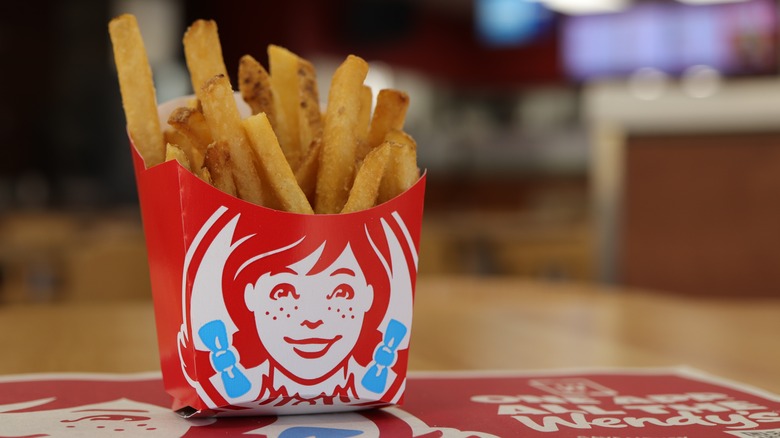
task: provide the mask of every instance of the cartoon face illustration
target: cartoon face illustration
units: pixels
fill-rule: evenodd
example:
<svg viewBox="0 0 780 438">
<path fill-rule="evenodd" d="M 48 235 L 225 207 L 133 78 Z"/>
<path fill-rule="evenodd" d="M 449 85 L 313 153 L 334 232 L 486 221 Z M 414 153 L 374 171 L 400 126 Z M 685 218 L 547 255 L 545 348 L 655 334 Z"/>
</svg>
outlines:
<svg viewBox="0 0 780 438">
<path fill-rule="evenodd" d="M 263 275 L 254 283 L 246 286 L 245 297 L 247 307 L 254 312 L 257 329 L 261 341 L 271 357 L 286 374 L 302 380 L 321 379 L 323 370 L 327 370 L 326 375 L 336 370 L 347 359 L 357 342 L 366 313 L 371 308 L 374 298 L 373 286 L 369 285 L 349 244 L 333 262 L 320 271 L 313 271 L 327 243 L 323 243 L 318 249 L 298 262 L 291 264 L 278 272 L 270 272 Z M 318 366 L 312 366 L 311 361 L 317 361 Z"/>
<path fill-rule="evenodd" d="M 180 436 L 188 430 L 190 425 L 171 415 L 169 409 L 162 407 L 126 399 L 119 399 L 113 401 L 60 409 L 25 412 L 12 414 L 15 421 L 0 421 L 0 436 L 45 436 L 34 434 L 45 431 L 48 436 L 80 436 L 97 433 L 105 434 L 110 433 L 138 434 L 150 437 Z M 194 425 L 208 424 L 215 420 L 198 420 Z M 19 425 L 26 425 L 20 430 Z"/>
<path fill-rule="evenodd" d="M 416 260 L 416 249 L 401 215 L 394 211 L 380 217 L 349 216 L 346 223 L 336 215 L 319 218 L 318 226 L 289 226 L 283 232 L 269 228 L 226 207 L 219 207 L 200 228 L 186 254 L 182 286 L 183 322 L 177 334 L 180 365 L 183 377 L 209 409 L 231 405 L 268 412 L 298 413 L 303 406 L 311 406 L 314 413 L 335 410 L 347 404 L 394 403 L 403 395 L 405 373 L 404 360 L 408 344 Z"/>
</svg>

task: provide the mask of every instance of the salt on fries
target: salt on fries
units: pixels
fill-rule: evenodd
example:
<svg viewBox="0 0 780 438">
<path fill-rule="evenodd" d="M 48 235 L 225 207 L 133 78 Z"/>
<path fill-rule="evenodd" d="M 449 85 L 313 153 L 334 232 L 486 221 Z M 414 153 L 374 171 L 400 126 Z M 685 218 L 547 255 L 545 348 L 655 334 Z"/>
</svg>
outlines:
<svg viewBox="0 0 780 438">
<path fill-rule="evenodd" d="M 393 198 L 411 187 L 420 177 L 414 139 L 402 130 L 410 99 L 404 92 L 390 89 L 380 90 L 374 106 L 371 88 L 364 84 L 370 66 L 360 57 L 350 54 L 333 74 L 324 114 L 320 108 L 315 68 L 309 61 L 282 47 L 268 45 L 269 70 L 248 54 L 241 58 L 238 68 L 238 91 L 251 110 L 251 116 L 242 119 L 224 62 L 216 22 L 209 20 L 196 20 L 185 32 L 182 44 L 196 99 L 170 113 L 165 131 L 160 128 L 153 78 L 135 16 L 125 14 L 111 20 L 109 28 L 129 135 L 148 168 L 171 159 L 223 192 L 259 205 L 301 214 L 324 213 L 347 213 L 367 209 Z"/>
</svg>

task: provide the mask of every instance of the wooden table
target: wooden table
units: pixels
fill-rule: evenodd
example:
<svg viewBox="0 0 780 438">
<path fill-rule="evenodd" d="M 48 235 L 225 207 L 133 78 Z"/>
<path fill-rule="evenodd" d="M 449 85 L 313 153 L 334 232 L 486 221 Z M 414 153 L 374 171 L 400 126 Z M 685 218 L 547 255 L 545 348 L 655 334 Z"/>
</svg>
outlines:
<svg viewBox="0 0 780 438">
<path fill-rule="evenodd" d="M 780 394 L 780 299 L 725 299 L 689 298 L 666 294 L 616 289 L 593 285 L 533 282 L 514 279 L 491 279 L 464 277 L 422 277 L 418 282 L 409 368 L 416 370 L 509 369 L 529 370 L 580 367 L 646 367 L 687 365 Z M 105 303 L 73 303 L 0 306 L 0 374 L 40 372 L 133 372 L 159 369 L 152 305 L 148 300 Z"/>
</svg>

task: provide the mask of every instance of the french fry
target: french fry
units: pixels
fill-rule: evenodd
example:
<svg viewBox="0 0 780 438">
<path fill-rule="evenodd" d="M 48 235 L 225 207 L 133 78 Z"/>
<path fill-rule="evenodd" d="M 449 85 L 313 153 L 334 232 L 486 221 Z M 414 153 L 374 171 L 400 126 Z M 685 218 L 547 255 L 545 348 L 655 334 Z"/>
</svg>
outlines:
<svg viewBox="0 0 780 438">
<path fill-rule="evenodd" d="M 178 161 L 180 165 L 192 173 L 192 168 L 190 164 L 190 161 L 187 155 L 178 145 L 167 143 L 166 148 L 166 153 L 165 162 L 169 161 L 174 160 Z"/>
<path fill-rule="evenodd" d="M 272 125 L 274 126 L 275 113 L 272 89 L 269 75 L 266 69 L 254 58 L 250 55 L 244 55 L 240 60 L 238 74 L 239 90 L 244 100 L 251 108 L 252 114 L 265 113 Z"/>
<path fill-rule="evenodd" d="M 360 108 L 359 119 L 357 129 L 357 147 L 355 155 L 356 163 L 362 161 L 371 148 L 377 145 L 369 146 L 368 143 L 368 136 L 371 117 L 371 112 L 373 100 L 372 88 L 364 84 L 360 96 Z"/>
<path fill-rule="evenodd" d="M 296 181 L 306 196 L 310 203 L 314 203 L 318 169 L 319 169 L 319 160 L 322 143 L 319 137 L 312 142 L 304 159 L 298 168 L 295 172 Z"/>
<path fill-rule="evenodd" d="M 164 131 L 164 138 L 166 142 L 176 146 L 178 148 L 186 155 L 190 164 L 190 168 L 194 173 L 198 174 L 197 170 L 202 168 L 205 155 L 205 147 L 202 153 L 200 147 L 195 145 L 190 138 L 177 129 Z M 166 148 L 166 162 L 168 152 Z"/>
<path fill-rule="evenodd" d="M 202 180 L 210 185 L 214 186 L 215 185 L 211 177 L 210 171 L 209 170 L 205 165 L 205 158 L 204 160 L 204 167 L 202 167 L 199 171 L 199 176 Z"/>
<path fill-rule="evenodd" d="M 348 199 L 341 213 L 350 213 L 370 208 L 375 205 L 377 198 L 380 184 L 386 172 L 390 152 L 391 144 L 387 142 L 369 152 L 366 156 L 356 174 L 354 183 L 350 191 Z"/>
<path fill-rule="evenodd" d="M 377 202 L 379 204 L 387 201 L 402 193 L 408 189 L 419 179 L 420 175 L 419 169 L 417 165 L 416 144 L 412 137 L 400 130 L 393 130 L 388 133 L 385 138 L 385 144 L 390 144 L 390 156 L 386 172 L 380 184 Z"/>
<path fill-rule="evenodd" d="M 313 210 L 306 196 L 298 185 L 293 172 L 283 153 L 269 121 L 264 113 L 259 113 L 243 120 L 243 125 L 250 143 L 265 172 L 271 187 L 276 195 L 280 204 L 285 211 L 304 214 L 314 214 Z"/>
<path fill-rule="evenodd" d="M 208 146 L 204 161 L 204 166 L 209 179 L 214 187 L 223 192 L 232 196 L 237 196 L 237 191 L 233 176 L 230 153 L 224 142 L 215 142 Z"/>
<path fill-rule="evenodd" d="M 229 152 L 230 158 L 229 162 L 232 169 L 237 193 L 240 198 L 258 205 L 264 205 L 264 200 L 261 180 L 255 164 L 255 160 L 241 123 L 241 117 L 228 78 L 222 75 L 217 75 L 207 81 L 202 90 L 201 102 L 205 119 L 215 141 L 223 143 Z"/>
<path fill-rule="evenodd" d="M 189 138 L 190 144 L 199 151 L 202 156 L 205 155 L 206 149 L 213 141 L 212 136 L 202 112 L 202 110 L 194 107 L 179 107 L 172 112 L 167 121 L 169 125 Z"/>
<path fill-rule="evenodd" d="M 299 126 L 301 153 L 301 160 L 305 158 L 312 143 L 315 139 L 319 139 L 322 135 L 323 127 L 316 73 L 313 65 L 303 58 L 299 58 L 298 62 L 299 96 Z"/>
<path fill-rule="evenodd" d="M 360 107 L 360 94 L 369 66 L 363 59 L 350 54 L 345 61 L 338 67 L 332 79 L 328 99 L 328 104 L 324 123 L 322 139 L 323 143 L 320 155 L 320 165 L 315 195 L 315 211 L 319 213 L 339 213 L 346 202 L 354 174 L 355 156 Z"/>
<path fill-rule="evenodd" d="M 218 74 L 228 77 L 222 54 L 222 50 L 218 34 L 217 24 L 212 20 L 196 20 L 185 32 L 183 40 L 185 59 L 189 71 L 193 89 L 198 99 L 202 100 L 203 88 L 207 81 Z"/>
<path fill-rule="evenodd" d="M 383 89 L 378 92 L 376 106 L 372 118 L 366 144 L 368 150 L 377 146 L 384 141 L 385 137 L 389 131 L 403 129 L 406 114 L 409 104 L 409 98 L 406 93 L 392 89 Z"/>
<path fill-rule="evenodd" d="M 294 169 L 302 157 L 299 133 L 299 117 L 298 110 L 300 101 L 299 97 L 298 76 L 298 56 L 286 49 L 275 45 L 269 45 L 267 50 L 269 62 L 270 79 L 276 106 L 278 122 L 276 126 L 277 136 L 285 155 Z"/>
<path fill-rule="evenodd" d="M 128 132 L 134 144 L 145 163 L 146 168 L 163 162 L 165 155 L 165 147 L 157 111 L 156 95 L 151 70 L 142 37 L 135 17 L 129 14 L 125 14 L 110 20 L 109 25 L 109 32 L 112 44 L 123 106 L 126 118 Z"/>
</svg>

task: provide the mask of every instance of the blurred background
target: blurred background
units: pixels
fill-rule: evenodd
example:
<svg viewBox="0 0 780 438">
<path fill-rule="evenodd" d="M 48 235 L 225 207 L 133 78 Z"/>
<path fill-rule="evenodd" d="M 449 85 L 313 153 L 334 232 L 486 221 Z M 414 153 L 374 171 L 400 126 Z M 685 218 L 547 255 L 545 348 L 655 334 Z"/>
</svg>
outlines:
<svg viewBox="0 0 780 438">
<path fill-rule="evenodd" d="M 191 92 L 181 46 L 182 33 L 195 18 L 212 18 L 218 22 L 226 64 L 235 81 L 239 56 L 249 53 L 267 66 L 266 45 L 272 43 L 284 46 L 315 63 L 323 99 L 333 70 L 351 52 L 370 62 L 369 86 L 400 88 L 412 96 L 405 129 L 417 139 L 420 166 L 429 171 L 419 275 L 513 275 L 549 281 L 601 282 L 691 295 L 780 296 L 780 78 L 778 74 L 778 7 L 774 0 L 715 1 L 693 0 L 353 0 L 237 1 L 225 2 L 169 0 L 46 0 L 37 2 L 4 2 L 0 8 L 0 141 L 0 302 L 145 298 L 150 296 L 142 228 L 107 24 L 110 18 L 126 11 L 137 15 L 153 68 L 159 101 Z"/>
</svg>

